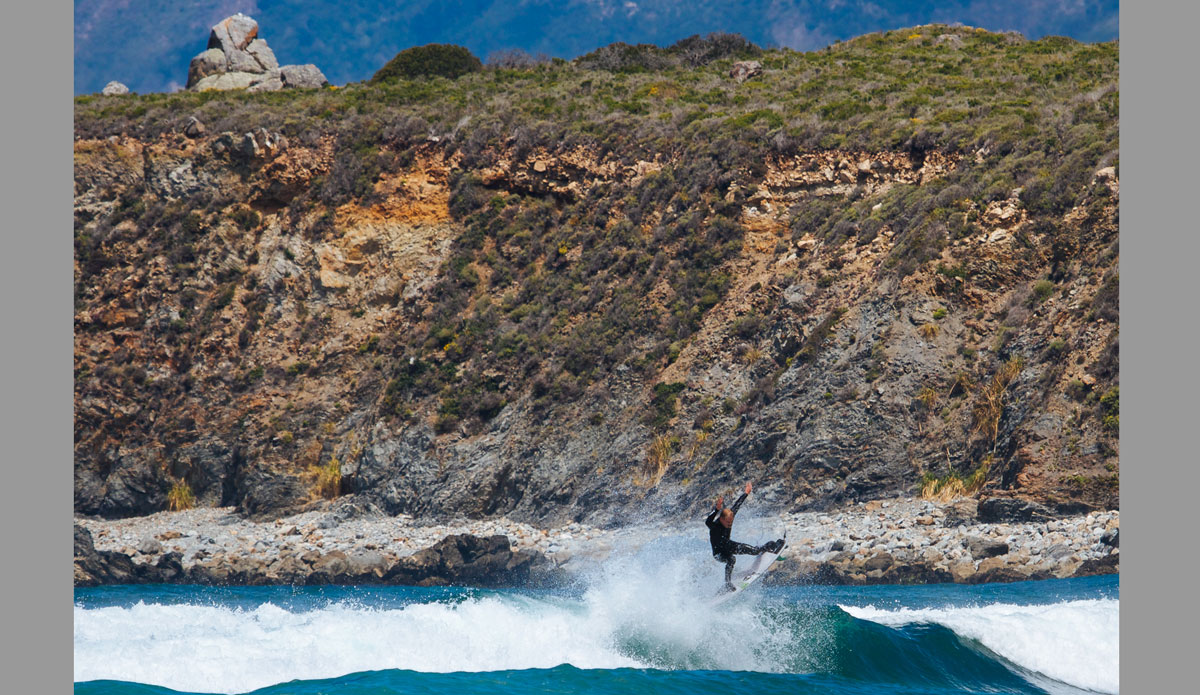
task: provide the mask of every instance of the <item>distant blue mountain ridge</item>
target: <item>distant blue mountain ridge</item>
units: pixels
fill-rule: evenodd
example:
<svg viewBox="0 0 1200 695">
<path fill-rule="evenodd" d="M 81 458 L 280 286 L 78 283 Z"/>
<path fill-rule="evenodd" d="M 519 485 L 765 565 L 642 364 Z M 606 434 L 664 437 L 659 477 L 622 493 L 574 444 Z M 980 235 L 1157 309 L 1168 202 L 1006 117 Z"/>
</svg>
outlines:
<svg viewBox="0 0 1200 695">
<path fill-rule="evenodd" d="M 350 0 L 334 3 L 291 0 L 178 0 L 169 4 L 139 0 L 76 0 L 74 11 L 74 90 L 76 94 L 98 92 L 109 80 L 119 80 L 137 93 L 173 91 L 185 84 L 189 59 L 205 48 L 210 26 L 239 11 L 253 17 L 281 63 L 316 63 L 334 85 L 365 80 L 403 48 L 430 43 L 451 43 L 464 46 L 483 59 L 498 51 L 516 49 L 571 59 L 614 41 L 668 45 L 689 35 L 716 32 L 738 32 L 759 45 L 812 50 L 866 33 L 928 23 L 960 23 L 996 31 L 1017 31 L 1032 39 L 1056 34 L 1088 42 L 1118 39 L 1118 2 L 1114 0 L 1014 0 L 1003 3 L 957 0 L 895 2 L 854 0 L 745 0 L 485 0 L 385 2 L 381 0 Z"/>
</svg>

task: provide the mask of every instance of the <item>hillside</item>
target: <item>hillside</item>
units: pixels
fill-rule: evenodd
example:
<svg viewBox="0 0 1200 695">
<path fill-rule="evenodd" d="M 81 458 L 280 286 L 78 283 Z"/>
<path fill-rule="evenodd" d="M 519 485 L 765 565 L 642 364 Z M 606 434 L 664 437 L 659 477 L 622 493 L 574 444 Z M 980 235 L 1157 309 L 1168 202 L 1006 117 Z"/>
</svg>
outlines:
<svg viewBox="0 0 1200 695">
<path fill-rule="evenodd" d="M 1059 513 L 1119 506 L 1118 46 L 927 26 L 866 36 L 816 52 L 766 51 L 726 37 L 661 48 L 615 44 L 573 61 L 523 62 L 461 75 L 276 93 L 211 92 L 75 98 L 75 510 L 81 514 L 130 517 L 192 502 L 271 517 L 332 496 L 351 511 L 369 506 L 431 519 L 504 515 L 517 520 L 606 524 L 625 514 L 699 512 L 717 494 L 752 478 L 763 505 L 789 511 L 831 508 L 846 502 L 914 494 L 1023 498 Z M 728 74 L 740 58 L 760 61 L 763 73 L 740 83 Z"/>
</svg>

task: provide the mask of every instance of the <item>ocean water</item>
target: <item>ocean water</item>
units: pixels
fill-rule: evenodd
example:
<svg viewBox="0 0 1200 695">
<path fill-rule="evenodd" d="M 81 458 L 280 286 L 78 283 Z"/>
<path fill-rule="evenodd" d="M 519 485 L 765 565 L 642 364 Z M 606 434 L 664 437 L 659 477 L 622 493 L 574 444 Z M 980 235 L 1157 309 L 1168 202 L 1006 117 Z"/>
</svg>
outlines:
<svg viewBox="0 0 1200 695">
<path fill-rule="evenodd" d="M 733 689 L 759 693 L 1119 693 L 1119 580 L 1117 576 L 980 586 L 755 587 L 716 609 L 702 603 L 719 584 L 720 565 L 685 554 L 650 553 L 615 561 L 580 576 L 576 585 L 555 590 L 388 587 L 271 587 L 123 586 L 77 589 L 74 598 L 74 688 L 76 695 L 196 693 L 318 694 L 451 693 L 694 693 Z"/>
</svg>

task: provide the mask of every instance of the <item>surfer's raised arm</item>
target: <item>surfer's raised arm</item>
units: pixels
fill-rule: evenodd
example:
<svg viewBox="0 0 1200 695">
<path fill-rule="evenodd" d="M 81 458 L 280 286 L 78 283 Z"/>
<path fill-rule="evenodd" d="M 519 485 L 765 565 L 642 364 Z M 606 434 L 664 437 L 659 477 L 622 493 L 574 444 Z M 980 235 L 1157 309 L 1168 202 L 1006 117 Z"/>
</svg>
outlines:
<svg viewBox="0 0 1200 695">
<path fill-rule="evenodd" d="M 731 508 L 732 513 L 735 515 L 740 507 L 752 490 L 752 486 L 750 482 L 747 481 L 744 492 L 736 501 Z"/>
</svg>

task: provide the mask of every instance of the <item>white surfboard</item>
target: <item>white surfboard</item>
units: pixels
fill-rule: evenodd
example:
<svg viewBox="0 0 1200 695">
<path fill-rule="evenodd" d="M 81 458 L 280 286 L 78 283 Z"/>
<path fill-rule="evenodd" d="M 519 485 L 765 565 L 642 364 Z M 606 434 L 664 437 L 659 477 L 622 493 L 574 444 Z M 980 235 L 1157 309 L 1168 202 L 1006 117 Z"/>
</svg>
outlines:
<svg viewBox="0 0 1200 695">
<path fill-rule="evenodd" d="M 708 601 L 707 605 L 714 608 L 740 593 L 765 574 L 771 565 L 780 557 L 787 546 L 785 542 L 778 553 L 766 551 L 755 556 L 747 568 L 741 571 L 735 571 L 730 580 L 734 587 L 733 591 L 723 588 L 719 593 Z"/>
</svg>

